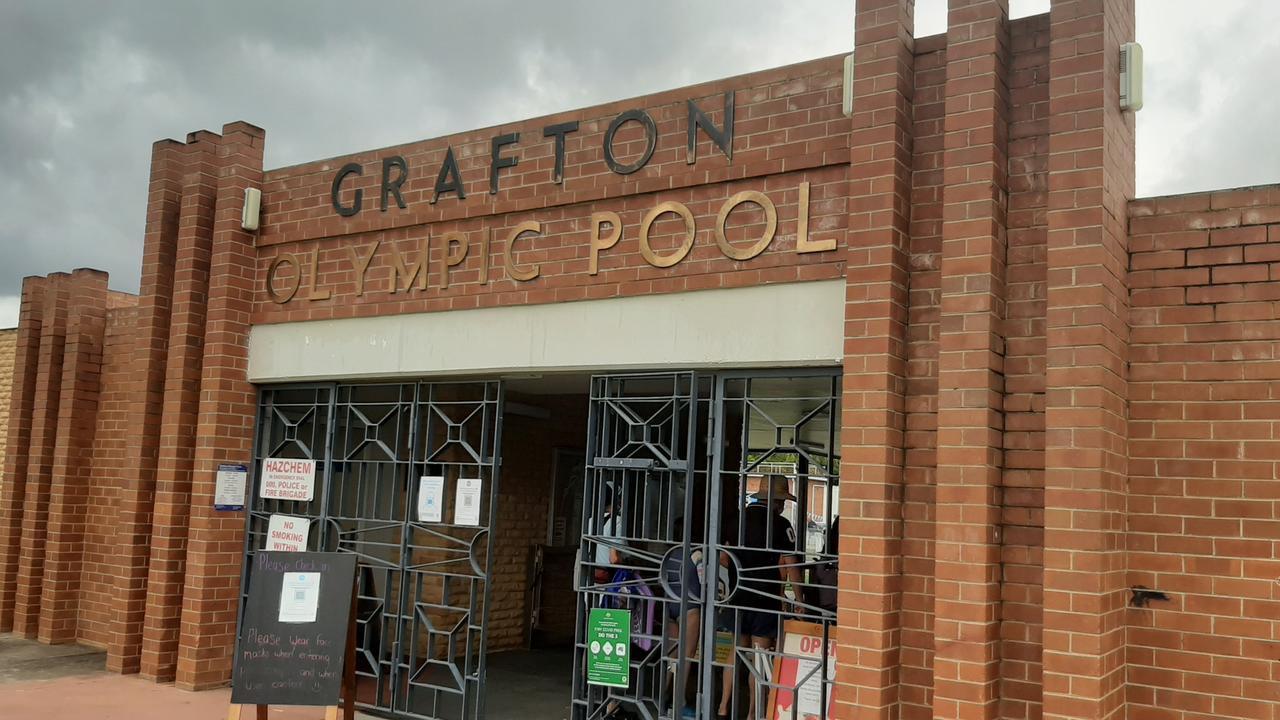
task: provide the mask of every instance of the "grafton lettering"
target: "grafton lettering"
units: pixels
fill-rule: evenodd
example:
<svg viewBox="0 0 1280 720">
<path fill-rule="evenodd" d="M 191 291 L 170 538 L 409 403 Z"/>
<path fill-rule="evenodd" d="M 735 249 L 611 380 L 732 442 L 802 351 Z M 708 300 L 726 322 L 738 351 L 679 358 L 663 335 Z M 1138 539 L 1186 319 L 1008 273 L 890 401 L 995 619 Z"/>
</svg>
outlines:
<svg viewBox="0 0 1280 720">
<path fill-rule="evenodd" d="M 408 158 L 400 155 L 387 156 L 368 167 L 359 163 L 346 163 L 335 172 L 331 185 L 330 199 L 333 210 L 341 217 L 353 217 L 365 210 L 365 193 L 356 180 L 370 173 L 379 178 L 377 201 L 379 212 L 388 212 L 393 204 L 400 210 L 408 209 L 404 194 L 426 187 L 430 189 L 428 202 L 433 205 L 445 197 L 465 202 L 467 196 L 463 175 L 453 146 L 446 146 L 442 159 L 436 164 L 423 168 L 412 166 Z M 603 136 L 601 148 L 603 162 L 611 172 L 621 175 L 634 173 L 647 166 L 657 146 L 658 127 L 651 115 L 643 109 L 631 109 L 620 113 L 611 120 Z M 718 127 L 706 112 L 692 100 L 686 100 L 687 121 L 685 129 L 686 163 L 695 165 L 698 133 L 703 132 L 728 160 L 732 161 L 734 132 L 734 91 L 722 95 L 723 106 L 721 123 Z M 492 195 L 500 192 L 503 173 L 520 165 L 520 132 L 509 132 L 492 136 L 489 145 L 487 172 L 488 193 Z M 579 121 L 572 121 L 544 126 L 539 141 L 550 139 L 553 146 L 553 184 L 563 184 L 566 137 L 579 131 Z M 618 160 L 615 139 L 620 128 L 632 122 L 644 133 L 644 147 L 639 156 L 629 162 Z"/>
</svg>

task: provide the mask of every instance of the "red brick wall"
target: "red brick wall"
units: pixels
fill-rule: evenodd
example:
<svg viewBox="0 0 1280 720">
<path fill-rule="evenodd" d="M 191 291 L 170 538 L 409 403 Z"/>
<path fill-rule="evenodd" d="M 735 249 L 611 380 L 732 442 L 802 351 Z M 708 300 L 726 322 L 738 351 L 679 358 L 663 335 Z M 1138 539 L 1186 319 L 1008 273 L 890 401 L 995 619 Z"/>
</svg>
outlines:
<svg viewBox="0 0 1280 720">
<path fill-rule="evenodd" d="M 41 592 L 39 635 L 41 641 L 56 644 L 74 641 L 85 543 L 87 500 L 92 479 L 93 437 L 95 431 L 106 320 L 107 292 L 107 273 L 98 270 L 78 269 L 73 272 L 70 282 L 67 329 L 59 387 L 60 397 L 48 502 L 48 526 Z"/>
<path fill-rule="evenodd" d="M 1043 546 L 1045 231 L 1048 74 L 1048 16 L 1035 16 L 1010 23 L 1012 53 L 1009 76 L 1010 112 L 1008 173 L 1009 193 L 1007 266 L 1005 272 L 1005 348 L 1002 588 L 1001 629 L 1002 718 L 1036 717 L 1039 711 L 1041 580 L 1041 550 Z M 934 531 L 939 332 L 943 206 L 943 129 L 946 64 L 945 37 L 937 36 L 916 41 L 909 317 L 907 332 L 906 417 L 904 495 L 901 688 L 904 717 L 930 717 L 933 711 Z"/>
<path fill-rule="evenodd" d="M 113 589 L 119 571 L 114 528 L 118 515 L 120 490 L 125 472 L 125 447 L 130 428 L 128 421 L 129 402 L 128 381 L 133 365 L 136 311 L 133 307 L 108 311 L 104 343 L 100 393 L 93 451 L 93 466 L 85 520 L 85 547 L 81 578 L 77 641 L 104 649 L 109 641 L 109 621 L 116 598 Z"/>
<path fill-rule="evenodd" d="M 4 481 L 0 488 L 0 633 L 14 630 L 20 555 L 29 452 L 32 438 L 40 342 L 47 278 L 28 277 L 23 280 L 13 382 L 8 419 Z"/>
<path fill-rule="evenodd" d="M 516 124 L 267 172 L 264 184 L 263 229 L 258 238 L 258 300 L 253 322 L 264 323 L 550 302 L 840 277 L 843 258 L 835 251 L 796 254 L 801 183 L 809 183 L 808 237 L 811 242 L 830 240 L 843 247 L 848 209 L 846 203 L 848 119 L 841 114 L 841 58 L 824 59 Z M 762 256 L 746 261 L 731 260 L 719 251 L 713 231 L 724 200 L 743 189 L 763 192 L 777 208 L 775 240 Z M 670 200 L 685 204 L 696 221 L 695 239 L 689 256 L 671 268 L 652 267 L 639 254 L 640 221 L 656 205 Z M 657 148 L 647 166 L 631 175 L 612 174 L 602 159 L 601 145 L 607 125 L 622 110 L 641 107 L 653 116 L 658 130 Z M 735 132 L 732 163 L 700 130 L 696 164 L 685 162 L 686 99 L 695 99 L 717 124 L 723 124 L 723 93 L 735 91 Z M 358 162 L 366 171 L 343 186 L 363 188 L 364 209 L 352 218 L 341 218 L 330 204 L 330 187 L 337 169 L 347 162 Z M 391 200 L 385 213 L 378 208 L 381 158 L 401 154 L 411 167 L 402 210 Z M 589 274 L 590 217 L 595 212 L 617 212 L 624 228 L 615 247 L 600 253 L 599 274 Z M 488 195 L 489 139 L 499 132 L 520 132 L 520 143 L 503 151 L 520 157 L 520 165 L 502 174 L 500 193 Z M 447 144 L 459 159 L 467 196 L 463 201 L 450 194 L 431 205 L 432 187 Z M 417 262 L 429 240 L 428 288 L 390 294 L 394 250 L 406 265 Z M 504 273 L 507 236 L 518 222 L 542 222 L 541 235 L 518 240 L 513 260 L 521 266 L 539 265 L 540 277 L 516 282 Z M 764 214 L 749 202 L 729 215 L 727 237 L 743 250 L 763 233 Z M 564 184 L 551 183 L 552 140 L 542 138 L 542 127 L 570 119 L 581 120 L 580 131 L 567 137 Z M 665 214 L 654 223 L 652 249 L 663 256 L 678 247 L 685 228 L 675 215 Z M 444 288 L 445 232 L 464 232 L 469 248 L 465 261 L 448 270 L 448 289 Z M 266 291 L 267 270 L 286 253 L 273 287 L 284 294 L 298 282 L 298 293 L 284 305 L 272 301 Z M 621 160 L 631 159 L 622 148 L 642 141 L 637 123 L 625 123 L 614 141 Z M 359 295 L 355 260 L 374 252 Z M 482 245 L 492 232 L 487 259 Z"/>
<path fill-rule="evenodd" d="M 901 702 L 904 718 L 932 718 L 933 689 L 934 541 L 938 375 L 938 352 L 942 238 L 943 138 L 946 70 L 945 35 L 918 40 L 916 45 L 912 192 L 910 255 L 911 274 L 906 341 L 906 420 L 903 491 Z"/>
<path fill-rule="evenodd" d="M 1280 458 L 1280 313 L 1280 186 L 1142 200 L 1130 205 L 1131 368 L 1130 383 L 1128 538 L 1129 583 L 1166 592 L 1171 600 L 1127 610 L 1130 712 L 1158 718 L 1270 718 L 1280 697 L 1280 678 L 1275 674 L 1276 640 L 1280 635 L 1280 520 L 1277 462 Z"/>
<path fill-rule="evenodd" d="M 1041 683 L 1045 436 L 1045 325 L 1047 282 L 1047 208 L 1049 65 L 1049 18 L 1044 15 L 1013 22 L 1011 67 L 1008 79 L 1010 96 L 1008 244 L 1005 283 L 1004 359 L 1003 516 L 1001 638 L 1002 718 L 1029 719 L 1041 716 Z"/>
</svg>

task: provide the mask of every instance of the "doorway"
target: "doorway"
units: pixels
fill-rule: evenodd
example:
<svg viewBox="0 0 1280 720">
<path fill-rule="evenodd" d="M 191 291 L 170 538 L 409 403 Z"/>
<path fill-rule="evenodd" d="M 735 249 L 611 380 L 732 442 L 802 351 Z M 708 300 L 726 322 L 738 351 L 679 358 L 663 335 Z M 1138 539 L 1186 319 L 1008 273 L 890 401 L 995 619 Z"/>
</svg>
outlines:
<svg viewBox="0 0 1280 720">
<path fill-rule="evenodd" d="M 734 720 L 776 718 L 765 709 L 787 708 L 793 714 L 830 691 L 832 604 L 825 601 L 822 571 L 834 567 L 834 512 L 838 497 L 839 372 L 833 369 L 746 373 L 651 373 L 545 376 L 472 381 L 295 385 L 261 388 L 254 465 L 266 458 L 315 459 L 318 489 L 310 502 L 265 500 L 250 492 L 245 555 L 262 547 L 273 514 L 302 518 L 309 527 L 308 549 L 354 553 L 358 558 L 357 707 L 376 717 L 450 720 L 519 717 L 529 720 L 593 720 L 609 714 L 654 720 L 698 712 L 712 719 L 722 704 Z M 628 645 L 625 687 L 607 687 L 587 682 L 589 611 L 605 607 L 625 609 L 637 620 Z M 789 537 L 787 548 L 763 547 L 742 517 L 755 502 L 771 503 L 775 495 L 783 501 L 763 525 L 767 536 Z M 758 646 L 750 639 L 764 624 L 778 628 L 773 647 Z M 706 557 L 698 580 L 682 571 Z M 793 532 L 775 532 L 775 516 Z M 784 564 L 792 575 L 772 581 Z M 789 640 L 806 640 L 803 652 Z"/>
</svg>

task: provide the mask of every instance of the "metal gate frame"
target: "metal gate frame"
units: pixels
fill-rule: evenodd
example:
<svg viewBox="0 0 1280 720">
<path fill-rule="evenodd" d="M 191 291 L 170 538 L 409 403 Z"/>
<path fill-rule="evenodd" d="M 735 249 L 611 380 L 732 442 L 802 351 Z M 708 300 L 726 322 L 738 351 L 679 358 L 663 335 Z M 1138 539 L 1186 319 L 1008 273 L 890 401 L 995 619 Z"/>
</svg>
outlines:
<svg viewBox="0 0 1280 720">
<path fill-rule="evenodd" d="M 636 515 L 633 505 L 649 506 L 651 486 L 656 482 L 659 504 L 664 490 L 670 502 L 678 480 L 684 493 L 680 503 L 683 518 L 691 515 L 699 465 L 697 454 L 699 421 L 706 422 L 710 416 L 712 376 L 691 372 L 606 374 L 592 377 L 587 445 L 585 491 L 581 549 L 599 546 L 628 547 L 628 553 L 610 566 L 640 576 L 660 571 L 671 552 L 680 551 L 687 558 L 693 547 L 691 526 L 677 533 L 672 505 L 659 505 L 656 522 Z M 575 585 L 580 599 L 576 626 L 571 711 L 572 720 L 596 720 L 620 702 L 632 707 L 645 720 L 657 720 L 670 698 L 684 694 L 684 676 L 678 672 L 669 686 L 665 681 L 669 653 L 685 646 L 685 630 L 682 625 L 674 645 L 664 629 L 667 612 L 674 607 L 683 618 L 692 603 L 689 597 L 668 592 L 645 600 L 654 609 L 662 628 L 632 634 L 633 643 L 649 644 L 641 661 L 630 662 L 635 692 L 606 691 L 586 683 L 586 610 L 607 605 L 618 592 L 639 588 L 642 583 L 634 580 L 621 587 L 596 582 L 592 574 L 597 567 L 588 557 L 580 557 Z M 603 517 L 604 499 L 600 484 L 609 485 L 617 507 L 612 536 L 602 534 L 591 518 Z M 666 391 L 627 395 L 630 385 L 667 387 Z M 617 522 L 630 519 L 642 525 L 618 530 Z M 642 552 L 640 543 L 656 545 Z M 610 413 L 597 412 L 599 406 L 610 408 Z"/>
<path fill-rule="evenodd" d="M 823 459 L 801 442 L 801 425 L 827 417 L 825 471 L 815 473 L 825 479 L 828 489 L 824 504 L 824 526 L 830 531 L 835 513 L 830 487 L 839 485 L 841 372 L 840 368 L 810 368 L 802 369 L 717 372 L 713 417 L 713 476 L 721 483 L 726 474 L 736 473 L 742 481 L 753 470 L 761 467 L 771 452 L 797 453 L 795 541 L 801 557 L 796 570 L 813 570 L 839 560 L 824 537 L 824 549 L 815 552 L 808 547 L 804 523 L 809 497 L 809 482 L 815 477 L 814 460 L 820 467 Z M 776 615 L 779 630 L 773 650 L 765 651 L 741 646 L 737 638 L 745 612 L 754 611 L 743 602 L 742 579 L 737 578 L 738 590 L 726 599 L 718 599 L 705 584 L 704 605 L 713 609 L 704 615 L 703 647 L 714 647 L 717 624 L 727 616 L 735 637 L 731 660 L 724 664 L 713 660 L 702 664 L 705 687 L 714 687 L 713 677 L 725 669 L 743 666 L 748 676 L 754 675 L 763 695 L 759 701 L 766 702 L 777 692 L 791 692 L 794 699 L 805 684 L 817 680 L 819 693 L 829 698 L 834 688 L 832 660 L 827 652 L 802 676 L 798 668 L 794 684 L 788 685 L 770 674 L 776 662 L 785 659 L 798 660 L 797 656 L 786 654 L 781 644 L 784 638 L 783 624 L 791 619 L 819 624 L 822 647 L 827 649 L 834 641 L 835 611 L 817 606 L 808 598 L 819 589 L 812 573 L 791 585 L 797 597 L 787 602 L 779 586 L 778 598 L 792 607 L 764 613 Z M 749 447 L 747 439 L 748 425 L 744 418 L 737 470 L 730 470 L 726 455 L 725 423 L 730 414 L 725 410 L 728 402 L 740 402 L 774 424 L 774 442 L 768 449 Z M 708 510 L 708 554 L 712 557 L 728 554 L 740 573 L 738 553 L 745 549 L 744 529 L 739 525 L 736 540 L 726 538 L 720 523 L 723 517 L 723 492 L 711 492 Z M 780 380 L 811 379 L 830 382 L 825 393 L 808 396 L 773 396 L 752 394 L 753 383 Z M 816 404 L 794 424 L 780 425 L 760 409 L 765 402 L 782 400 L 807 400 Z M 747 720 L 774 720 L 773 708 L 757 705 L 754 713 Z M 716 717 L 714 698 L 708 697 L 699 705 L 706 718 Z M 730 702 L 730 717 L 741 717 L 741 692 L 736 692 Z M 792 711 L 781 720 L 806 720 L 809 716 L 799 714 L 799 702 L 792 702 Z M 752 462 L 748 455 L 752 449 L 765 451 L 766 455 Z M 745 485 L 739 485 L 737 502 L 742 504 L 747 496 Z M 814 720 L 828 720 L 825 702 Z M 731 383 L 742 383 L 742 391 L 733 394 L 727 389 Z M 772 497 L 771 488 L 766 490 L 766 500 Z M 764 673 L 755 665 L 763 661 Z"/>
<path fill-rule="evenodd" d="M 716 583 L 703 581 L 701 598 L 691 598 L 669 582 L 668 564 L 702 550 L 704 559 L 730 555 L 739 566 L 736 553 L 744 548 L 741 528 L 736 538 L 722 538 L 724 476 L 738 474 L 738 502 L 745 500 L 745 477 L 773 452 L 788 451 L 797 454 L 797 531 L 806 528 L 808 486 L 815 477 L 823 482 L 827 494 L 823 509 L 828 530 L 835 512 L 831 487 L 839 487 L 840 375 L 838 367 L 707 373 L 685 372 L 613 374 L 592 377 L 582 548 L 575 585 L 580 597 L 574 657 L 572 720 L 598 720 L 619 703 L 645 720 L 679 717 L 684 683 L 688 641 L 701 645 L 700 673 L 689 674 L 698 718 L 715 718 L 717 677 L 728 667 L 741 678 L 744 663 L 756 676 L 761 693 L 795 692 L 800 685 L 816 680 L 822 693 L 832 692 L 828 654 L 789 685 L 749 667 L 758 661 L 771 665 L 784 656 L 780 642 L 769 652 L 740 647 L 741 616 L 745 610 L 736 568 L 729 597 L 716 598 Z M 586 610 L 616 601 L 609 594 L 644 584 L 656 587 L 653 599 L 632 596 L 629 607 L 657 606 L 661 629 L 640 637 L 655 644 L 648 652 L 631 651 L 631 685 L 624 691 L 589 686 L 585 679 Z M 700 533 L 688 521 L 680 534 L 669 516 L 658 535 L 629 528 L 611 537 L 594 530 L 592 518 L 602 518 L 601 486 L 630 473 L 648 477 L 663 472 L 684 482 L 681 517 L 693 518 L 695 493 L 701 482 L 706 516 Z M 791 425 L 775 425 L 776 439 L 757 462 L 747 465 L 748 440 L 741 440 L 739 463 L 727 463 L 726 403 L 740 403 L 746 408 L 779 399 L 805 401 L 813 408 Z M 647 445 L 676 437 L 656 437 L 639 413 L 624 416 L 627 399 L 657 404 L 663 397 L 626 398 L 626 382 L 670 382 L 671 391 L 664 400 L 686 412 L 685 456 L 662 459 L 662 452 L 646 452 Z M 798 595 L 787 610 L 771 611 L 780 625 L 784 619 L 805 619 L 821 626 L 822 648 L 834 641 L 834 610 L 818 607 L 810 599 L 817 590 L 813 570 L 836 561 L 828 541 L 815 553 L 801 540 L 797 568 L 808 571 L 794 587 Z M 751 397 L 752 382 L 812 378 L 821 390 L 811 397 Z M 597 582 L 591 573 L 601 566 L 595 559 L 595 547 L 628 548 L 626 555 L 607 565 L 608 572 L 628 571 L 637 579 L 626 583 Z M 823 457 L 809 457 L 799 437 L 802 424 L 826 421 Z M 718 624 L 730 617 L 734 646 L 728 662 L 716 662 L 714 651 Z M 697 639 L 687 638 L 683 620 L 692 606 L 702 607 Z M 615 415 L 631 425 L 621 443 L 615 435 Z M 667 610 L 675 611 L 676 637 L 668 637 Z M 699 423 L 705 422 L 705 451 L 697 452 Z M 741 715 L 740 692 L 735 692 L 730 711 Z M 762 697 L 751 720 L 767 717 Z M 654 675 L 665 679 L 665 666 L 674 666 L 669 682 L 654 682 Z M 635 502 L 634 492 L 624 491 L 622 503 Z M 614 516 L 628 518 L 635 513 L 623 507 Z"/>
<path fill-rule="evenodd" d="M 357 676 L 362 690 L 374 684 L 372 702 L 357 702 L 357 707 L 401 718 L 483 719 L 487 629 L 492 591 L 491 574 L 501 466 L 503 389 L 499 380 L 387 383 L 333 383 L 259 387 L 249 495 L 246 499 L 246 525 L 240 608 L 242 617 L 252 556 L 262 545 L 270 515 L 278 513 L 308 517 L 312 527 L 307 548 L 358 554 Z M 455 526 L 446 515 L 439 524 L 415 521 L 419 476 L 444 474 L 447 498 L 451 481 L 460 477 L 481 477 L 483 484 L 480 526 Z M 317 491 L 312 502 L 265 500 L 257 497 L 261 461 L 288 448 L 286 456 L 317 460 Z M 357 512 L 344 514 L 334 501 L 346 503 L 347 482 L 355 486 Z M 369 491 L 385 516 L 360 517 Z M 452 628 L 433 627 L 433 614 L 452 613 L 458 618 Z M 364 483 L 365 466 L 387 463 L 390 473 L 374 468 L 371 488 Z M 440 600 L 423 596 L 425 581 L 439 582 Z M 374 459 L 357 457 L 371 444 L 385 457 Z M 454 585 L 464 585 L 465 605 L 453 601 Z M 359 394 L 394 393 L 395 399 L 360 399 Z M 391 445 L 381 426 L 395 415 Z M 369 406 L 389 408 L 380 418 L 370 419 Z M 364 424 L 362 435 L 351 436 L 353 417 Z M 450 393 L 476 392 L 480 397 L 449 397 Z M 380 592 L 373 576 L 380 571 L 385 576 Z M 420 656 L 418 649 L 425 631 L 427 651 Z M 417 554 L 425 551 L 444 557 L 423 559 Z M 336 479 L 356 467 L 356 478 Z M 391 560 L 376 558 L 375 552 L 390 554 Z M 383 484 L 392 493 L 379 498 Z M 435 658 L 438 643 L 444 658 Z"/>
</svg>

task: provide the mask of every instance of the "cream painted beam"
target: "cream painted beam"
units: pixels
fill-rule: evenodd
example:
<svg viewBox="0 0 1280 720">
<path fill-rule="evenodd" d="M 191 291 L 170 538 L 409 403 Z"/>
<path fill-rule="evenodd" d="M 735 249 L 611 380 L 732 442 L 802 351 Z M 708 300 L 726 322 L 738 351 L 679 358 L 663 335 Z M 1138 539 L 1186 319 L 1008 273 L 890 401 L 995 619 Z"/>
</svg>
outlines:
<svg viewBox="0 0 1280 720">
<path fill-rule="evenodd" d="M 255 383 L 366 378 L 390 378 L 562 371 L 687 368 L 729 368 L 836 365 L 843 357 L 844 281 L 822 281 L 552 304 L 254 326 L 250 335 L 249 379 Z"/>
</svg>

